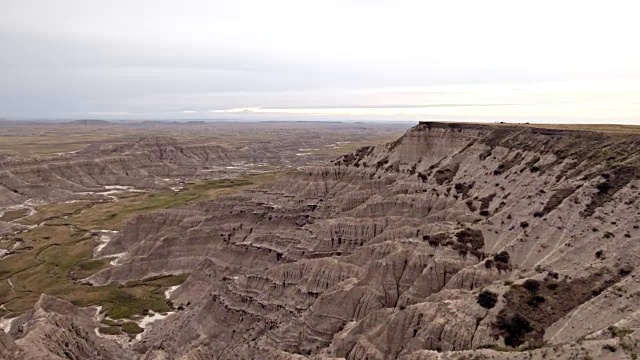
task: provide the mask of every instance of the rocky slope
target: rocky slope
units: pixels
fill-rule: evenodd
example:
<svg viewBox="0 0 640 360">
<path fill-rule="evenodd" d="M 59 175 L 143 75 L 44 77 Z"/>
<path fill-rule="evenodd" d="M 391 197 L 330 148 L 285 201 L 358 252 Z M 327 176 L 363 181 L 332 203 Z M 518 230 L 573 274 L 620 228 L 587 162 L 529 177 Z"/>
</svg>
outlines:
<svg viewBox="0 0 640 360">
<path fill-rule="evenodd" d="M 90 146 L 85 150 L 58 157 L 38 160 L 16 160 L 3 163 L 0 169 L 0 207 L 22 204 L 29 200 L 40 200 L 50 202 L 58 202 L 83 199 L 106 199 L 105 193 L 115 187 L 129 187 L 139 189 L 165 189 L 174 186 L 181 181 L 203 179 L 229 174 L 238 163 L 265 163 L 272 167 L 295 162 L 295 156 L 277 158 L 272 150 L 239 152 L 214 144 L 184 145 L 172 138 L 162 137 L 149 137 L 123 145 L 114 145 Z"/>
<path fill-rule="evenodd" d="M 190 273 L 191 277 L 170 296 L 178 311 L 146 331 L 120 358 L 163 359 L 531 359 L 628 359 L 637 357 L 640 295 L 639 165 L 640 136 L 552 130 L 527 127 L 465 124 L 420 123 L 395 142 L 375 147 L 363 147 L 334 161 L 329 165 L 306 169 L 255 190 L 191 206 L 142 215 L 132 220 L 97 255 L 120 255 L 115 265 L 83 281 L 98 284 L 128 281 L 168 273 Z M 98 355 L 107 344 L 87 339 L 82 344 Z M 5 338 L 0 345 L 31 352 L 26 341 L 16 340 L 17 347 Z M 86 332 L 95 325 L 87 322 L 77 325 Z"/>
<path fill-rule="evenodd" d="M 95 330 L 98 326 L 95 317 L 96 309 L 80 309 L 67 302 L 50 297 L 43 294 L 34 309 L 13 320 L 8 335 L 1 329 L 0 334 L 0 359 L 99 359 L 119 359 L 136 358 L 134 353 L 121 347 L 116 341 L 98 336 Z"/>
</svg>

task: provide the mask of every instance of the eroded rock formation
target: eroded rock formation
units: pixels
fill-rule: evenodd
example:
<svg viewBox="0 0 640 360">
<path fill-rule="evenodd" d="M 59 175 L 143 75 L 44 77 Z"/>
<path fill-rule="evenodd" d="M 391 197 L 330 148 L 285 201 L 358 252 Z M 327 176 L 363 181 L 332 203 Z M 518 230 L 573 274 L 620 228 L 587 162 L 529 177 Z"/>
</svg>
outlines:
<svg viewBox="0 0 640 360">
<path fill-rule="evenodd" d="M 395 142 L 382 146 L 361 148 L 326 165 L 300 171 L 250 191 L 182 208 L 146 214 L 133 219 L 98 255 L 123 254 L 115 265 L 84 280 L 97 284 L 135 280 L 166 273 L 192 274 L 170 297 L 179 310 L 149 330 L 120 358 L 167 359 L 412 359 L 625 359 L 637 356 L 640 295 L 639 267 L 640 261 L 640 196 L 638 179 L 640 136 L 552 130 L 515 126 L 421 123 Z M 97 354 L 105 347 L 88 337 L 82 344 Z M 14 346 L 0 337 L 0 346 Z M 17 340 L 18 346 L 27 351 L 29 347 Z M 489 300 L 477 300 L 482 291 Z"/>
</svg>

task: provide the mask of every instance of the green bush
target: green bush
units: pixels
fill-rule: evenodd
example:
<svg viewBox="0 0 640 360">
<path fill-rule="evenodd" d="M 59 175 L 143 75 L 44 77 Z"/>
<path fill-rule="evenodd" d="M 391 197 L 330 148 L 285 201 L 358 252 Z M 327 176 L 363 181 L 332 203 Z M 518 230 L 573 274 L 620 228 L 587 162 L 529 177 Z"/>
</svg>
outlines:
<svg viewBox="0 0 640 360">
<path fill-rule="evenodd" d="M 501 312 L 498 317 L 496 325 L 498 329 L 502 331 L 505 336 L 505 343 L 507 346 L 514 347 L 518 346 L 524 343 L 526 334 L 532 331 L 533 329 L 528 319 L 519 313 L 511 313 Z"/>
<path fill-rule="evenodd" d="M 494 308 L 497 302 L 497 294 L 493 292 L 486 290 L 484 290 L 478 294 L 477 301 L 478 304 L 484 308 L 489 309 Z"/>
<path fill-rule="evenodd" d="M 535 293 L 539 290 L 540 286 L 540 282 L 536 280 L 532 279 L 528 279 L 521 285 L 531 293 Z"/>
<path fill-rule="evenodd" d="M 502 251 L 494 256 L 494 261 L 499 262 L 505 263 L 509 263 L 510 259 L 510 256 L 508 252 L 506 251 Z"/>
</svg>

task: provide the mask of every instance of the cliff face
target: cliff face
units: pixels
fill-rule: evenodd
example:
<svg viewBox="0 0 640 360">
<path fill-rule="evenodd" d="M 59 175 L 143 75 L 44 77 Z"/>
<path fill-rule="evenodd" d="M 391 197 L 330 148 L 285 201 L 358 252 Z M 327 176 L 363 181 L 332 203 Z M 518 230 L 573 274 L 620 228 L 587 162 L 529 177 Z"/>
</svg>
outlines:
<svg viewBox="0 0 640 360">
<path fill-rule="evenodd" d="M 564 358 L 625 359 L 637 353 L 640 289 L 637 279 L 640 249 L 638 173 L 640 136 L 487 125 L 421 123 L 395 142 L 382 146 L 361 148 L 326 165 L 301 171 L 254 190 L 176 210 L 168 210 L 136 217 L 101 251 L 100 255 L 125 253 L 114 266 L 86 279 L 94 283 L 122 282 L 167 273 L 192 273 L 186 282 L 172 294 L 172 301 L 182 309 L 146 332 L 134 350 L 144 359 L 302 359 L 306 358 L 377 359 L 521 359 Z M 521 347 L 519 352 L 500 352 L 489 348 Z"/>
</svg>

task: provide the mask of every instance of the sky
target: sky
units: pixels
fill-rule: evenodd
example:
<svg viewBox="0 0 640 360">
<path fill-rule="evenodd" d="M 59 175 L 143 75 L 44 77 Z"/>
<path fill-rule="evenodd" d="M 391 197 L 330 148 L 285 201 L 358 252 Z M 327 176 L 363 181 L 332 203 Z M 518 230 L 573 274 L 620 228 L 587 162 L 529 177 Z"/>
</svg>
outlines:
<svg viewBox="0 0 640 360">
<path fill-rule="evenodd" d="M 536 1 L 288 0 L 108 0 L 0 0 L 0 118 L 21 119 L 92 118 L 108 119 L 212 119 L 409 120 L 640 123 L 640 49 L 638 45 L 640 5 L 632 1 L 540 0 Z"/>
</svg>

